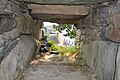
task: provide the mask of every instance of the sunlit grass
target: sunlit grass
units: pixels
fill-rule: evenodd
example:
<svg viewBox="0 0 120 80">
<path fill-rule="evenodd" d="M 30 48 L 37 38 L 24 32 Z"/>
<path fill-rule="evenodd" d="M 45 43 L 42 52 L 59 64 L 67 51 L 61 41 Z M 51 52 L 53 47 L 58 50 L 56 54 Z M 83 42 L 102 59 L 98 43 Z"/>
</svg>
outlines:
<svg viewBox="0 0 120 80">
<path fill-rule="evenodd" d="M 65 55 L 68 56 L 73 53 L 74 53 L 75 49 L 76 51 L 76 46 L 69 47 L 63 46 L 54 45 L 56 51 L 57 50 L 61 55 Z"/>
<path fill-rule="evenodd" d="M 67 46 L 62 46 L 54 45 L 54 48 L 51 50 L 55 50 L 59 52 L 61 56 L 66 57 L 70 58 L 68 59 L 71 60 L 75 61 L 75 57 L 79 54 L 80 54 L 80 50 L 79 49 L 78 50 L 76 46 L 66 47 Z"/>
</svg>

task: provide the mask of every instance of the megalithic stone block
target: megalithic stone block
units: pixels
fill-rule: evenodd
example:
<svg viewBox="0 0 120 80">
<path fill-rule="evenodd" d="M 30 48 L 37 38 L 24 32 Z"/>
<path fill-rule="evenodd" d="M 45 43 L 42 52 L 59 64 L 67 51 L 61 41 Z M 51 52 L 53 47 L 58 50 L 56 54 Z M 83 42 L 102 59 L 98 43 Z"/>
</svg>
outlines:
<svg viewBox="0 0 120 80">
<path fill-rule="evenodd" d="M 113 1 L 111 0 L 18 0 L 16 1 L 21 1 L 25 2 L 38 4 L 51 5 L 56 4 L 57 5 L 61 5 L 59 4 L 64 5 L 74 5 L 87 4 L 93 4 L 100 3 L 108 1 Z"/>
<path fill-rule="evenodd" d="M 55 6 L 57 5 L 44 5 L 32 4 L 28 6 L 29 8 L 30 10 L 31 8 L 31 13 L 30 13 L 33 18 L 36 19 L 42 20 L 44 21 L 48 21 L 60 23 L 78 23 L 79 19 L 80 19 L 89 14 L 90 13 L 90 9 L 92 9 L 88 6 L 73 6 L 59 5 Z"/>
</svg>

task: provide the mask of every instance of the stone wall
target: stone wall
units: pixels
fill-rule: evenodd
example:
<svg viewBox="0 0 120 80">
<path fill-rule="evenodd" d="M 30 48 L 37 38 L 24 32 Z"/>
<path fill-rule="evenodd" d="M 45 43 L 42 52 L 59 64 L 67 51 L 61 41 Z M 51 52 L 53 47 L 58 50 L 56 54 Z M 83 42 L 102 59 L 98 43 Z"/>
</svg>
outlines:
<svg viewBox="0 0 120 80">
<path fill-rule="evenodd" d="M 79 24 L 79 25 L 81 29 L 82 35 L 84 36 L 84 40 L 85 44 L 82 47 L 82 53 L 83 53 L 85 58 L 86 58 L 88 64 L 93 70 L 97 75 L 97 77 L 101 80 L 120 80 L 120 67 L 119 63 L 120 61 L 119 57 L 120 51 L 120 32 L 120 0 L 116 1 L 118 2 L 108 3 L 103 3 L 93 7 L 92 11 L 91 9 L 91 14 L 89 15 L 85 18 L 80 21 L 83 24 Z"/>
<path fill-rule="evenodd" d="M 0 65 L 0 80 L 14 80 L 18 78 L 18 74 L 19 76 L 25 68 L 27 64 L 28 65 L 29 62 L 32 58 L 33 57 L 36 50 L 36 43 L 33 38 L 26 35 L 21 35 L 19 39 L 17 40 L 18 42 L 15 47 L 8 52 L 8 55 L 5 56 Z"/>
<path fill-rule="evenodd" d="M 107 29 L 107 35 L 106 35 L 108 39 L 110 39 L 112 41 L 116 42 L 120 42 L 120 0 L 118 0 L 118 2 L 114 4 L 109 7 L 109 25 Z"/>
<path fill-rule="evenodd" d="M 108 11 L 109 7 L 103 4 L 103 5 L 94 6 L 91 10 L 91 13 L 86 17 L 80 20 L 78 24 L 81 30 L 81 33 L 84 39 L 82 40 L 87 44 L 88 44 L 92 42 L 92 41 L 99 40 L 109 40 L 107 39 L 106 38 L 106 34 L 105 36 L 106 32 L 106 27 L 108 27 L 108 20 L 109 22 L 108 17 L 108 13 L 109 15 Z"/>
<path fill-rule="evenodd" d="M 33 32 L 37 31 L 32 28 L 35 26 L 35 22 L 32 17 L 28 14 L 28 7 L 26 3 L 21 2 L 17 2 L 17 0 L 0 0 L 0 80 L 15 80 L 18 76 L 24 69 L 28 64 L 31 59 L 35 53 L 37 46 L 35 40 L 31 37 L 36 37 L 33 35 L 37 35 L 38 34 Z M 38 25 L 37 30 L 39 27 Z"/>
<path fill-rule="evenodd" d="M 120 40 L 120 0 L 113 0 L 118 2 L 110 3 L 104 3 L 97 5 L 91 6 L 90 14 L 79 21 L 78 26 L 80 26 L 81 32 L 81 34 L 77 33 L 82 36 L 82 40 L 85 44 L 82 47 L 82 52 L 87 60 L 88 65 L 91 67 L 98 76 L 97 77 L 102 80 L 120 80 L 120 44 L 119 46 Z M 40 28 L 41 28 L 43 22 L 39 20 L 33 20 L 33 19 L 29 14 L 28 8 L 28 4 L 27 4 L 23 2 L 17 2 L 22 0 L 1 0 L 0 3 L 0 80 L 13 80 L 17 79 L 31 59 L 35 53 L 37 47 L 36 43 L 34 39 L 35 38 L 39 39 Z"/>
<path fill-rule="evenodd" d="M 83 52 L 85 57 L 86 57 L 87 61 L 88 64 L 97 75 L 97 78 L 101 80 L 115 80 L 116 63 L 116 57 L 119 52 L 118 53 L 119 44 L 113 42 L 107 41 L 95 41 L 90 44 L 87 44 L 82 47 L 83 48 L 82 51 Z M 117 80 L 119 80 L 118 78 Z"/>
<path fill-rule="evenodd" d="M 35 37 L 37 39 L 41 39 L 42 35 L 41 34 L 41 29 L 43 26 L 43 21 L 39 20 L 34 20 L 34 27 L 32 27 L 32 33 L 31 31 L 30 35 Z"/>
</svg>

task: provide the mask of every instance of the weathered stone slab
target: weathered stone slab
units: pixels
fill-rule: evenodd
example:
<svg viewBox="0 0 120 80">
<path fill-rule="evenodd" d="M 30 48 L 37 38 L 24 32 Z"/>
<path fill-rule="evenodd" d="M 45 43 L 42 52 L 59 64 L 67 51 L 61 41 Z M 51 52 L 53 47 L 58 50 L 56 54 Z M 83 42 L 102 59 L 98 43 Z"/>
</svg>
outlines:
<svg viewBox="0 0 120 80">
<path fill-rule="evenodd" d="M 89 14 L 89 12 L 91 8 L 87 6 L 73 6 L 59 5 L 55 6 L 57 5 L 43 5 L 31 4 L 30 6 L 29 4 L 29 9 L 31 9 L 31 13 L 30 13 L 33 18 L 35 19 L 39 19 L 40 20 L 53 22 L 62 23 L 78 23 L 78 20 L 83 17 Z"/>
<path fill-rule="evenodd" d="M 7 0 L 0 0 L 0 14 L 4 14 L 5 13 L 5 9 L 7 2 Z"/>
<path fill-rule="evenodd" d="M 18 31 L 19 32 L 22 34 L 30 34 L 31 32 L 32 30 L 33 32 L 32 27 L 34 26 L 34 22 L 32 18 L 29 14 L 23 14 L 19 16 L 17 16 L 15 17 L 16 23 L 16 28 Z"/>
<path fill-rule="evenodd" d="M 18 77 L 19 73 L 21 73 L 25 67 L 29 62 L 33 56 L 35 52 L 36 48 L 36 44 L 33 38 L 32 38 L 24 35 L 20 37 L 19 42 L 15 47 L 16 48 L 14 48 L 10 51 L 8 56 L 5 57 L 2 61 L 0 65 L 0 80 L 14 80 Z"/>
<path fill-rule="evenodd" d="M 27 13 L 28 9 L 28 7 L 26 3 L 17 2 L 16 0 L 12 0 L 11 2 L 10 0 L 6 6 L 6 8 L 5 12 L 9 13 L 13 13 L 14 14 L 19 15 L 23 13 Z"/>
<path fill-rule="evenodd" d="M 3 16 L 5 15 L 1 16 L 0 17 L 0 33 L 6 32 L 11 30 L 15 28 L 16 24 L 16 21 L 8 16 Z"/>
<path fill-rule="evenodd" d="M 2 35 L 0 35 L 0 47 L 4 46 L 6 41 L 5 37 Z"/>
<path fill-rule="evenodd" d="M 98 21 L 100 21 L 100 25 L 103 27 L 108 27 L 109 21 L 109 6 L 102 6 L 100 9 L 99 13 L 97 14 L 100 16 L 100 20 Z"/>
<path fill-rule="evenodd" d="M 94 73 L 95 71 L 97 75 L 98 73 L 98 78 L 101 80 L 114 80 L 112 79 L 116 76 L 114 76 L 116 61 L 115 63 L 116 59 L 116 58 L 118 50 L 118 46 L 119 44 L 114 43 L 110 42 L 100 41 L 94 41 L 93 43 L 84 45 L 82 51 L 85 56 L 87 60 L 88 65 L 94 70 Z"/>
<path fill-rule="evenodd" d="M 103 80 L 113 80 L 115 76 L 114 74 L 115 74 L 116 60 L 116 58 L 118 50 L 118 45 L 120 44 L 110 43 L 112 42 L 107 42 L 103 48 L 102 53 L 102 59 L 101 57 L 102 63 L 102 68 Z"/>
<path fill-rule="evenodd" d="M 120 42 L 120 1 L 117 1 L 119 2 L 115 5 L 111 5 L 110 7 L 109 14 L 110 14 L 109 16 L 110 18 L 109 17 L 110 24 L 108 28 L 107 34 L 107 38 L 111 40 L 116 42 Z"/>
<path fill-rule="evenodd" d="M 63 5 L 74 5 L 87 4 L 91 4 L 100 3 L 108 1 L 112 1 L 110 0 L 91 0 L 93 1 L 89 0 L 18 0 L 16 1 L 21 1 L 31 3 L 40 4 L 49 5 L 53 4 L 60 5 L 58 4 Z"/>
<path fill-rule="evenodd" d="M 55 6 L 57 5 L 43 5 L 31 4 L 30 6 L 29 4 L 29 9 L 33 10 L 32 11 L 31 15 L 32 14 L 44 14 L 42 13 L 47 14 L 55 14 L 68 15 L 88 15 L 89 14 L 89 10 L 92 9 L 88 6 L 71 6 L 59 5 Z"/>
<path fill-rule="evenodd" d="M 33 25 L 35 23 L 34 27 L 31 27 L 32 31 L 31 31 L 30 35 L 37 39 L 41 39 L 43 34 L 42 35 L 41 29 L 43 26 L 43 21 L 39 20 L 34 20 L 34 21 Z"/>
<path fill-rule="evenodd" d="M 15 0 L 1 0 L 0 3 L 0 14 L 12 14 L 19 15 L 23 13 L 27 13 L 28 9 L 28 7 L 26 3 L 19 2 Z"/>
<path fill-rule="evenodd" d="M 12 30 L 7 32 L 2 33 L 2 34 L 6 40 L 6 41 L 13 40 L 17 39 L 20 35 L 20 33 L 16 28 Z"/>
<path fill-rule="evenodd" d="M 120 46 L 119 46 L 117 55 L 116 60 L 116 69 L 115 80 L 120 80 Z"/>
<path fill-rule="evenodd" d="M 12 41 L 7 41 L 5 45 L 2 47 L 1 48 L 0 58 L 0 62 L 4 59 L 13 48 L 17 45 L 18 41 L 19 40 L 16 40 Z"/>
<path fill-rule="evenodd" d="M 113 41 L 118 42 L 120 42 L 120 21 L 119 23 L 120 19 L 120 14 L 116 14 L 110 17 L 110 24 L 108 29 L 107 38 L 108 38 Z"/>
</svg>

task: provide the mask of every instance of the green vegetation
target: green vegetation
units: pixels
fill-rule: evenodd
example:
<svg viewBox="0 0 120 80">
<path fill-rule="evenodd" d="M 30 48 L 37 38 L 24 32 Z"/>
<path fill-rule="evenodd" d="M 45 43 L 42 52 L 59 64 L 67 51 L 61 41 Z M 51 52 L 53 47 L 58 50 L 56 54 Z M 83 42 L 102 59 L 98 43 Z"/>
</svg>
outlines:
<svg viewBox="0 0 120 80">
<path fill-rule="evenodd" d="M 66 30 L 67 34 L 63 35 L 65 36 L 69 36 L 71 38 L 75 38 L 77 34 L 76 35 L 75 27 L 70 24 L 59 24 L 58 26 L 54 26 L 54 30 L 55 29 L 61 33 L 63 30 Z"/>
<path fill-rule="evenodd" d="M 51 47 L 51 51 L 52 50 L 56 51 L 57 49 L 53 40 L 48 39 L 48 43 L 52 45 Z"/>
<path fill-rule="evenodd" d="M 59 52 L 60 52 L 61 55 L 69 55 L 73 53 L 75 51 L 76 47 L 75 46 L 71 47 L 67 47 L 55 45 L 53 48 L 54 49 L 55 49 Z"/>
<path fill-rule="evenodd" d="M 66 47 L 68 46 L 59 46 L 54 43 L 55 42 L 51 40 L 47 41 L 52 45 L 51 50 L 53 51 L 57 51 L 63 56 L 72 56 L 73 54 L 78 55 L 80 52 L 79 48 L 78 50 L 76 46 Z"/>
</svg>

